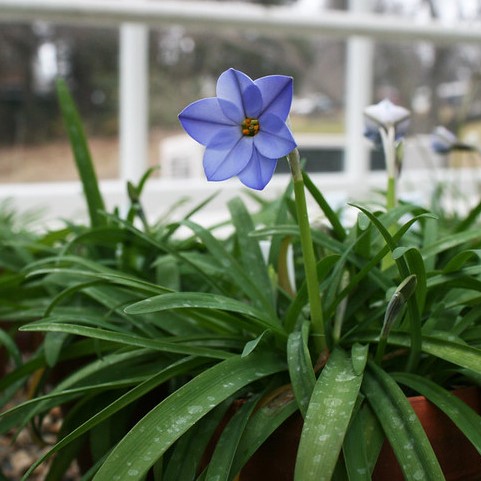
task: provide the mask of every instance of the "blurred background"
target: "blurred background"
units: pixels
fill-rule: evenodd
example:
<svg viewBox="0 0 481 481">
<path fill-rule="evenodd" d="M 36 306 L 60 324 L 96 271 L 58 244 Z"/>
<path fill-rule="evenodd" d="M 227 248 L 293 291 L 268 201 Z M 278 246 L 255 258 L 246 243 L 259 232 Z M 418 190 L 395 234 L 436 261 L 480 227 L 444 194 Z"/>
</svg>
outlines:
<svg viewBox="0 0 481 481">
<path fill-rule="evenodd" d="M 292 128 L 303 140 L 306 156 L 323 151 L 323 164 L 311 165 L 312 170 L 337 171 L 343 168 L 342 150 L 346 128 L 346 38 L 321 34 L 308 37 L 292 35 L 270 35 L 251 30 L 232 29 L 224 31 L 171 24 L 148 28 L 148 144 L 146 165 L 159 166 L 158 176 L 182 178 L 201 174 L 200 167 L 193 167 L 191 157 L 181 159 L 175 152 L 197 148 L 183 136 L 177 121 L 177 113 L 192 100 L 215 94 L 215 81 L 220 73 L 231 66 L 240 69 L 254 78 L 274 73 L 295 76 L 295 96 L 292 109 Z M 26 23 L 2 21 L 0 4 L 0 183 L 60 182 L 77 179 L 56 98 L 54 81 L 59 75 L 67 80 L 83 118 L 100 179 L 119 178 L 119 29 L 114 26 L 105 27 L 54 23 L 38 20 Z M 386 97 L 412 110 L 412 131 L 419 137 L 441 124 L 473 143 L 481 143 L 481 43 L 432 43 L 425 41 L 401 41 L 384 39 L 372 41 L 373 53 L 369 96 L 372 104 Z M 481 18 L 481 0 L 366 0 L 366 12 L 397 17 L 422 25 L 433 20 L 446 26 L 471 24 Z M 353 8 L 348 0 L 253 0 L 243 2 L 243 9 L 253 8 L 252 4 L 292 7 L 294 12 L 311 11 L 316 14 Z M 372 153 L 371 168 L 382 168 L 382 160 Z M 219 0 L 219 4 L 231 2 Z"/>
</svg>

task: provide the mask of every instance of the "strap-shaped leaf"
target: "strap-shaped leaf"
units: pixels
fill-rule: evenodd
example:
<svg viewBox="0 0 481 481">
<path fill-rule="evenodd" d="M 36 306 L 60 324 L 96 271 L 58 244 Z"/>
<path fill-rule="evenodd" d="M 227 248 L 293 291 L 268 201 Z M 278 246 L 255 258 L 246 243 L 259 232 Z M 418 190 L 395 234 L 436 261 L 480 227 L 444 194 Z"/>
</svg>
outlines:
<svg viewBox="0 0 481 481">
<path fill-rule="evenodd" d="M 257 450 L 281 424 L 297 411 L 298 407 L 290 392 L 285 390 L 279 396 L 260 408 L 252 415 L 240 441 L 236 454 L 231 471 L 232 474 L 238 473 L 245 464 Z"/>
<path fill-rule="evenodd" d="M 33 323 L 22 328 L 22 330 L 29 331 L 56 332 L 61 332 L 103 340 L 130 346 L 140 347 L 167 352 L 189 355 L 204 356 L 219 359 L 224 359 L 231 356 L 231 354 L 220 350 L 201 347 L 193 345 L 191 346 L 177 344 L 174 340 L 173 342 L 157 339 L 151 339 L 134 335 L 79 325 L 53 322 L 48 322 L 48 319 Z"/>
<path fill-rule="evenodd" d="M 303 177 L 304 183 L 307 189 L 323 212 L 331 224 L 334 234 L 336 238 L 342 241 L 346 238 L 347 234 L 345 229 L 341 222 L 340 223 L 339 217 L 336 213 L 331 207 L 321 192 L 312 180 L 307 173 L 303 172 Z"/>
<path fill-rule="evenodd" d="M 293 390 L 295 396 L 301 412 L 304 418 L 306 415 L 308 406 L 316 381 L 311 359 L 308 348 L 308 331 L 309 325 L 306 321 L 302 326 L 302 330 L 293 332 L 289 336 L 287 345 L 288 363 L 289 372 Z"/>
<path fill-rule="evenodd" d="M 178 293 L 165 294 L 145 299 L 129 306 L 125 310 L 126 313 L 133 314 L 140 314 L 156 312 L 172 309 L 218 309 L 244 315 L 249 317 L 253 326 L 257 326 L 261 332 L 267 329 L 269 329 L 278 334 L 284 334 L 283 330 L 278 323 L 261 310 L 246 303 L 224 296 L 211 293 L 185 292 L 176 292 Z"/>
<path fill-rule="evenodd" d="M 452 393 L 426 378 L 406 373 L 400 373 L 393 376 L 397 381 L 420 393 L 432 402 L 448 416 L 466 436 L 472 443 L 481 454 L 481 416 L 471 408 L 463 401 Z"/>
<path fill-rule="evenodd" d="M 421 479 L 425 481 L 441 481 L 445 479 L 434 452 L 420 422 L 405 395 L 393 379 L 384 371 L 373 363 L 369 363 L 369 368 L 365 373 L 362 390 L 366 396 L 384 431 L 388 440 L 392 447 L 406 480 Z"/>
<path fill-rule="evenodd" d="M 349 477 L 349 481 L 371 481 L 371 473 L 374 467 L 384 440 L 384 434 L 380 425 L 368 403 L 364 403 L 353 418 L 347 431 L 343 446 L 344 461 Z"/>
<path fill-rule="evenodd" d="M 469 249 L 461 251 L 457 254 L 451 259 L 448 262 L 444 267 L 442 271 L 443 274 L 448 274 L 459 270 L 470 260 L 474 257 L 474 263 L 478 263 L 481 256 L 481 249 Z"/>
<path fill-rule="evenodd" d="M 228 202 L 228 207 L 231 214 L 231 220 L 234 225 L 236 232 L 236 240 L 239 245 L 239 258 L 245 271 L 251 279 L 255 279 L 258 286 L 263 292 L 263 295 L 267 301 L 273 300 L 272 284 L 268 274 L 268 269 L 261 250 L 258 239 L 253 238 L 249 235 L 254 231 L 255 226 L 251 216 L 246 207 L 239 197 L 235 197 Z"/>
<path fill-rule="evenodd" d="M 307 289 L 305 282 L 304 282 L 299 289 L 296 296 L 290 305 L 286 314 L 284 323 L 287 332 L 293 331 L 304 306 L 305 306 L 308 301 Z M 341 256 L 338 255 L 327 255 L 320 260 L 317 264 L 317 275 L 320 282 L 323 280 L 336 264 Z"/>
<path fill-rule="evenodd" d="M 257 307 L 264 310 L 274 319 L 276 318 L 276 313 L 270 297 L 266 296 L 262 286 L 257 285 L 255 278 L 250 277 L 243 267 L 226 248 L 225 244 L 215 237 L 211 231 L 189 220 L 184 220 L 183 224 L 192 230 L 202 241 L 207 249 L 218 262 L 221 267 L 222 265 L 224 275 L 229 276 L 230 280 L 250 298 L 252 303 Z"/>
<path fill-rule="evenodd" d="M 469 229 L 471 230 L 462 231 L 451 235 L 438 237 L 434 243 L 424 248 L 422 252 L 424 258 L 428 258 L 432 256 L 435 256 L 443 252 L 450 250 L 467 243 L 480 240 L 480 234 L 478 229 Z"/>
<path fill-rule="evenodd" d="M 471 370 L 476 373 L 481 374 L 481 349 L 463 343 L 441 338 L 428 336 L 422 336 L 422 352 L 426 353 L 452 363 L 458 366 Z M 391 332 L 389 337 L 388 344 L 410 348 L 410 337 L 409 333 L 401 332 Z M 379 333 L 374 331 L 367 331 L 364 333 L 356 335 L 357 339 L 361 342 L 373 342 L 377 341 L 379 337 Z"/>
<path fill-rule="evenodd" d="M 67 434 L 45 454 L 41 457 L 31 466 L 22 479 L 26 481 L 35 468 L 52 455 L 59 451 L 102 422 L 108 419 L 123 408 L 127 406 L 149 392 L 162 383 L 177 375 L 183 375 L 199 366 L 202 362 L 198 359 L 186 358 L 170 365 L 152 377 L 137 385 L 129 391 L 121 396 L 109 405 L 102 409 L 79 426 L 74 429 Z M 84 393 L 89 391 L 84 388 Z"/>
<path fill-rule="evenodd" d="M 223 431 L 217 443 L 210 462 L 207 468 L 205 479 L 207 481 L 229 481 L 233 462 L 236 451 L 242 435 L 250 417 L 260 397 L 260 394 L 250 397 L 246 402 L 233 416 Z"/>
<path fill-rule="evenodd" d="M 0 328 L 0 346 L 6 349 L 9 354 L 14 361 L 17 367 L 22 365 L 21 353 L 14 340 L 7 332 Z"/>
<path fill-rule="evenodd" d="M 251 382 L 285 369 L 284 363 L 274 356 L 266 354 L 260 355 L 254 353 L 245 359 L 237 356 L 220 363 L 205 371 L 177 390 L 146 415 L 120 442 L 112 451 L 95 476 L 93 481 L 107 481 L 124 480 L 137 481 L 143 479 L 146 473 L 167 449 L 200 419 L 226 399 Z M 130 456 L 132 452 L 136 453 L 135 457 Z"/>
<path fill-rule="evenodd" d="M 481 349 L 461 343 L 434 337 L 423 336 L 422 341 L 422 351 L 454 364 L 471 370 L 481 374 Z M 390 343 L 401 345 L 408 347 L 409 343 L 405 333 L 392 333 L 389 340 Z"/>
<path fill-rule="evenodd" d="M 162 477 L 162 481 L 192 481 L 195 477 L 208 444 L 222 420 L 227 410 L 231 404 L 231 400 L 228 399 L 212 411 L 197 423 L 186 433 L 182 436 L 176 444 L 170 457 Z"/>
<path fill-rule="evenodd" d="M 356 402 L 363 377 L 362 373 L 358 374 L 354 371 L 352 360 L 342 349 L 336 348 L 332 353 L 316 384 L 309 404 L 301 437 L 295 471 L 295 481 L 330 481 L 339 458 L 342 445 Z"/>
<path fill-rule="evenodd" d="M 63 80 L 59 80 L 57 84 L 57 92 L 62 112 L 64 118 L 73 152 L 79 175 L 81 179 L 90 217 L 91 225 L 96 226 L 104 225 L 107 219 L 101 214 L 105 209 L 104 202 L 101 195 L 96 174 L 81 121 L 74 102 L 69 92 L 66 84 Z"/>
</svg>

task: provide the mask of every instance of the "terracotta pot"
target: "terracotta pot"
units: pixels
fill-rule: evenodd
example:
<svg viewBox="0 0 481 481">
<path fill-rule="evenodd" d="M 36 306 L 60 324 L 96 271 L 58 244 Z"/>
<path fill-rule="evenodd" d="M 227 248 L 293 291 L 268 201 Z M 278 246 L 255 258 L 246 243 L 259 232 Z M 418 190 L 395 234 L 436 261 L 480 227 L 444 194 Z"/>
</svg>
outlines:
<svg viewBox="0 0 481 481">
<path fill-rule="evenodd" d="M 446 415 L 422 396 L 408 398 L 428 435 L 439 460 L 447 481 L 481 481 L 481 456 Z M 297 413 L 290 417 L 270 439 L 264 443 L 241 472 L 239 481 L 264 481 L 268 480 L 285 481 L 292 481 L 294 477 L 295 460 L 302 426 L 302 417 Z M 385 443 L 381 451 L 373 476 L 373 481 L 404 481 L 400 467 L 389 444 Z M 481 391 L 475 387 L 458 390 L 454 393 L 481 414 Z"/>
</svg>

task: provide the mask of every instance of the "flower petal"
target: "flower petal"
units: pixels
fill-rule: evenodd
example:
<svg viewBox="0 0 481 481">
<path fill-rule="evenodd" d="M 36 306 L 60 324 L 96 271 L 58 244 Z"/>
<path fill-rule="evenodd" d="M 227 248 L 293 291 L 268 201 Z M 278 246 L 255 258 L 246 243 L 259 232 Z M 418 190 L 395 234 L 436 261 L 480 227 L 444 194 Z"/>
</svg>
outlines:
<svg viewBox="0 0 481 481">
<path fill-rule="evenodd" d="M 227 145 L 221 140 L 214 140 L 212 149 L 208 146 L 205 152 L 203 161 L 204 171 L 208 180 L 213 181 L 218 181 L 225 180 L 234 176 L 244 169 L 251 159 L 253 151 L 253 143 L 250 138 L 242 137 L 232 145 Z"/>
<path fill-rule="evenodd" d="M 245 89 L 243 93 L 243 99 L 244 109 L 246 116 L 252 118 L 256 118 L 260 115 L 263 110 L 263 98 L 260 89 L 256 85 L 252 84 Z"/>
<path fill-rule="evenodd" d="M 254 143 L 260 154 L 261 155 L 271 159 L 277 159 L 290 153 L 297 145 L 287 125 L 278 117 L 269 113 L 265 113 L 259 118 L 260 128 L 260 132 L 254 137 Z"/>
<path fill-rule="evenodd" d="M 370 140 L 374 143 L 376 147 L 381 147 L 382 143 L 381 135 L 379 131 L 380 128 L 378 124 L 366 117 L 365 122 L 365 128 L 364 133 L 363 133 L 366 138 Z"/>
<path fill-rule="evenodd" d="M 178 116 L 180 122 L 185 131 L 195 140 L 201 144 L 206 145 L 210 142 L 212 138 L 216 136 L 220 133 L 227 135 L 235 128 L 239 129 L 238 125 L 226 116 L 220 106 L 217 98 L 205 98 L 197 101 L 187 106 Z"/>
<path fill-rule="evenodd" d="M 390 126 L 394 126 L 409 119 L 410 115 L 410 111 L 404 107 L 396 105 L 386 98 L 376 104 L 366 107 L 364 111 L 365 117 L 383 127 L 387 130 Z"/>
<path fill-rule="evenodd" d="M 212 138 L 206 147 L 213 150 L 223 150 L 225 151 L 230 150 L 241 140 L 246 138 L 242 134 L 241 129 L 237 125 L 226 135 L 226 131 L 217 132 Z"/>
<path fill-rule="evenodd" d="M 244 91 L 251 85 L 253 85 L 253 81 L 246 74 L 231 68 L 221 74 L 217 82 L 216 91 L 218 98 L 226 99 L 233 103 L 245 114 L 243 95 Z"/>
<path fill-rule="evenodd" d="M 251 158 L 247 166 L 237 175 L 243 184 L 250 188 L 261 190 L 266 186 L 273 176 L 277 163 L 277 159 L 267 158 L 263 156 L 255 149 L 254 150 Z"/>
<path fill-rule="evenodd" d="M 431 145 L 433 149 L 436 153 L 445 154 L 450 152 L 456 144 L 458 140 L 455 134 L 442 126 L 438 126 L 432 134 L 432 138 Z"/>
<path fill-rule="evenodd" d="M 187 107 L 179 116 L 182 125 L 192 137 L 206 146 L 203 163 L 206 176 L 209 180 L 216 181 L 224 180 L 237 175 L 245 185 L 255 189 L 263 189 L 273 175 L 278 158 L 286 155 L 296 147 L 296 143 L 285 122 L 288 116 L 292 101 L 293 83 L 292 78 L 278 75 L 263 77 L 255 82 L 245 74 L 234 69 L 229 69 L 221 74 L 217 83 L 217 97 L 199 101 Z M 249 123 L 243 122 L 248 118 L 258 120 L 248 135 L 243 135 L 243 131 Z"/>
<path fill-rule="evenodd" d="M 395 136 L 396 140 L 398 140 L 406 136 L 407 133 L 409 129 L 410 124 L 410 120 L 411 119 L 407 118 L 403 120 L 396 124 L 395 129 Z"/>
<path fill-rule="evenodd" d="M 259 87 L 263 98 L 263 112 L 268 111 L 276 115 L 282 120 L 286 120 L 289 114 L 291 106 L 293 93 L 293 81 L 292 77 L 280 75 L 271 75 L 254 80 L 254 84 Z"/>
<path fill-rule="evenodd" d="M 218 98 L 218 102 L 221 109 L 225 116 L 238 126 L 240 128 L 241 123 L 245 118 L 244 110 L 240 108 L 232 102 L 226 99 Z"/>
</svg>

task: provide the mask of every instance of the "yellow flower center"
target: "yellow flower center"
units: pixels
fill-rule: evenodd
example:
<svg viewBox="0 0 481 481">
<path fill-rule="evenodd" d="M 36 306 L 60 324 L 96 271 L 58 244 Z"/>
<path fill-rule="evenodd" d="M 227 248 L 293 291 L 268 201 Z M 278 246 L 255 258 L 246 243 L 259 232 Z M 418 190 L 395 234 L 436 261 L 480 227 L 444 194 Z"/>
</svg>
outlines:
<svg viewBox="0 0 481 481">
<path fill-rule="evenodd" d="M 243 136 L 254 136 L 259 132 L 260 124 L 259 126 L 259 121 L 256 119 L 248 118 L 248 117 L 242 122 L 241 127 Z"/>
</svg>

